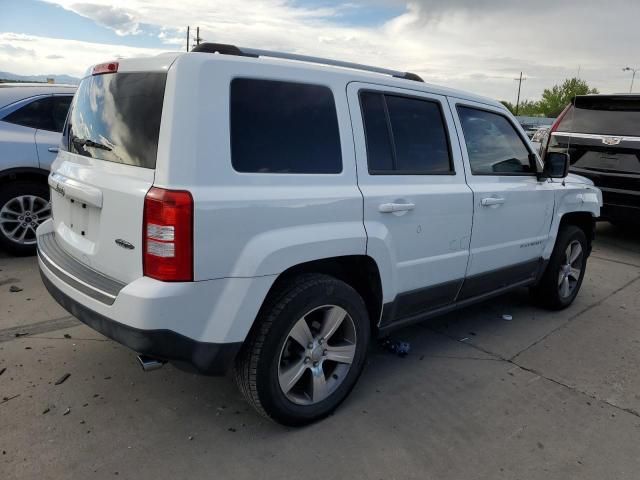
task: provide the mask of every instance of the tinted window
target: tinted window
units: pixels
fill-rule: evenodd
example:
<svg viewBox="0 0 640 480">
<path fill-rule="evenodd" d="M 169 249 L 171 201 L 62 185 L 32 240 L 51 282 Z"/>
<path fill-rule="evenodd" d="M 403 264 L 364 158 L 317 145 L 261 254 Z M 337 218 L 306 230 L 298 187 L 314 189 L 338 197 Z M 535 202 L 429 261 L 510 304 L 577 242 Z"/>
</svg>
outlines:
<svg viewBox="0 0 640 480">
<path fill-rule="evenodd" d="M 529 151 L 524 142 L 510 121 L 502 115 L 469 107 L 457 107 L 462 126 L 471 168 L 473 174 L 487 174 L 491 175 L 510 174 L 528 174 L 533 172 L 529 158 Z"/>
<path fill-rule="evenodd" d="M 342 169 L 341 148 L 336 110 L 333 95 L 329 88 L 322 86 L 256 79 L 234 79 L 231 84 L 231 143 L 232 163 L 235 170 L 242 172 L 265 173 L 340 173 Z"/>
<path fill-rule="evenodd" d="M 68 112 L 69 108 L 72 98 L 71 96 L 54 96 L 52 107 L 52 116 L 54 131 L 61 132 L 63 128 Z"/>
<path fill-rule="evenodd" d="M 57 97 L 49 96 L 35 100 L 22 107 L 8 115 L 2 120 L 12 123 L 32 128 L 60 132 L 66 116 L 69 102 L 71 97 Z M 67 103 L 62 116 L 62 122 L 56 121 L 60 112 L 60 98 L 67 98 Z"/>
<path fill-rule="evenodd" d="M 85 78 L 81 83 L 70 109 L 68 124 L 63 141 L 67 142 L 69 151 L 85 156 L 103 160 L 148 168 L 155 168 L 166 77 L 166 73 L 153 73 L 123 73 L 99 75 Z"/>
<path fill-rule="evenodd" d="M 370 171 L 390 171 L 394 169 L 394 160 L 388 127 L 385 101 L 383 95 L 379 93 L 368 92 L 364 92 L 360 95 L 361 101 L 361 107 L 365 126 L 367 155 L 368 167 Z"/>
<path fill-rule="evenodd" d="M 371 173 L 404 174 L 435 174 L 452 172 L 448 139 L 441 110 L 438 102 L 372 92 L 362 92 L 360 98 L 366 137 L 368 168 Z"/>
<path fill-rule="evenodd" d="M 640 99 L 631 97 L 618 97 L 595 96 L 591 97 L 577 97 L 575 103 L 564 115 L 558 127 L 558 131 L 566 132 L 626 136 L 640 136 Z"/>
</svg>

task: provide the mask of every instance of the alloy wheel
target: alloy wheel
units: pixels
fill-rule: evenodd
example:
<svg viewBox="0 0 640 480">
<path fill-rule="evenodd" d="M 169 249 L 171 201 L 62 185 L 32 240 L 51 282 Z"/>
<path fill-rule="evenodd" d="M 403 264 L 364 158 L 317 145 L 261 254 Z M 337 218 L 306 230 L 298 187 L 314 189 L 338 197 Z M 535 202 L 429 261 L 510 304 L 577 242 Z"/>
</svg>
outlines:
<svg viewBox="0 0 640 480">
<path fill-rule="evenodd" d="M 583 266 L 583 250 L 579 241 L 573 240 L 566 248 L 564 261 L 561 263 L 558 278 L 558 290 L 561 297 L 566 298 L 570 297 L 576 288 L 578 284 Z"/>
<path fill-rule="evenodd" d="M 25 245 L 34 245 L 36 242 L 36 230 L 39 225 L 51 216 L 51 206 L 49 201 L 41 197 L 33 195 L 22 195 L 17 197 L 12 198 L 5 203 L 0 210 L 0 232 L 8 239 L 18 244 Z"/>
<path fill-rule="evenodd" d="M 278 379 L 281 390 L 291 402 L 301 405 L 311 405 L 319 403 L 328 397 L 340 386 L 347 376 L 356 353 L 356 332 L 355 323 L 347 311 L 337 305 L 326 305 L 313 309 L 301 317 L 290 330 L 281 352 L 278 365 Z"/>
</svg>

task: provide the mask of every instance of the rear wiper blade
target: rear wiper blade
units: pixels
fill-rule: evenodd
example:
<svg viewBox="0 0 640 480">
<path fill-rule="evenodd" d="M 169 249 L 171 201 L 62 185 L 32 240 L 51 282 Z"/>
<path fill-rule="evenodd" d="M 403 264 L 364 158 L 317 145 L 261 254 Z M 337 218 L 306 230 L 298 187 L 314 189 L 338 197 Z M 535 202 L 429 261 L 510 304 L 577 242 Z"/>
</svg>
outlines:
<svg viewBox="0 0 640 480">
<path fill-rule="evenodd" d="M 98 142 L 96 142 L 90 139 L 83 139 L 79 137 L 72 137 L 72 141 L 74 144 L 89 147 L 96 148 L 108 151 L 112 151 L 112 148 L 108 146 Z"/>
</svg>

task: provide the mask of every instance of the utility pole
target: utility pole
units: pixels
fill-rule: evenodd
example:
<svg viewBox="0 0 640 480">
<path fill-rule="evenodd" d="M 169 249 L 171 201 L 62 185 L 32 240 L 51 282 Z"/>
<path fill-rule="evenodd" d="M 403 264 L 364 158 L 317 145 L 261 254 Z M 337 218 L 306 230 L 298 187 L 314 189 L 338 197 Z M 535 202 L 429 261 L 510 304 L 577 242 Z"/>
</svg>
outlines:
<svg viewBox="0 0 640 480">
<path fill-rule="evenodd" d="M 635 76 L 638 70 L 637 68 L 632 68 L 627 66 L 622 69 L 624 71 L 630 71 L 632 72 L 632 76 L 630 88 L 629 92 L 632 93 L 633 89 L 634 82 Z"/>
<path fill-rule="evenodd" d="M 186 51 L 189 52 L 190 36 L 190 26 L 187 26 L 186 43 Z"/>
<path fill-rule="evenodd" d="M 515 115 L 517 116 L 519 111 L 519 104 L 520 100 L 521 88 L 522 81 L 527 79 L 525 76 L 523 79 L 523 72 L 520 72 L 520 74 L 519 78 L 515 78 L 514 80 L 519 82 L 517 98 L 516 109 Z"/>
<path fill-rule="evenodd" d="M 198 25 L 196 32 L 196 45 L 199 45 L 202 38 L 201 39 L 199 31 L 199 27 Z"/>
</svg>

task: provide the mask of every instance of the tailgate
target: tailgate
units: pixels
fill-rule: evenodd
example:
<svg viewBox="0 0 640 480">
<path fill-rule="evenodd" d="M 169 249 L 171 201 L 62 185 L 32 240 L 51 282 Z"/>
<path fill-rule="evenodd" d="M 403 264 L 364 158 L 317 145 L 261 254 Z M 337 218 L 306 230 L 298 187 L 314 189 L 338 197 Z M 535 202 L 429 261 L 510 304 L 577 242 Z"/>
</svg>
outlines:
<svg viewBox="0 0 640 480">
<path fill-rule="evenodd" d="M 83 79 L 72 103 L 64 130 L 59 153 L 49 178 L 55 239 L 58 246 L 78 261 L 96 271 L 121 282 L 128 283 L 143 275 L 142 254 L 142 233 L 144 201 L 147 192 L 153 185 L 166 78 L 166 72 L 115 72 L 90 76 Z"/>
<path fill-rule="evenodd" d="M 85 265 L 112 278 L 128 283 L 142 276 L 142 232 L 144 197 L 153 182 L 154 170 L 97 161 L 74 162 L 70 157 L 60 162 L 49 178 L 53 219 L 56 241 L 61 248 Z M 73 156 L 66 154 L 61 157 Z"/>
</svg>

